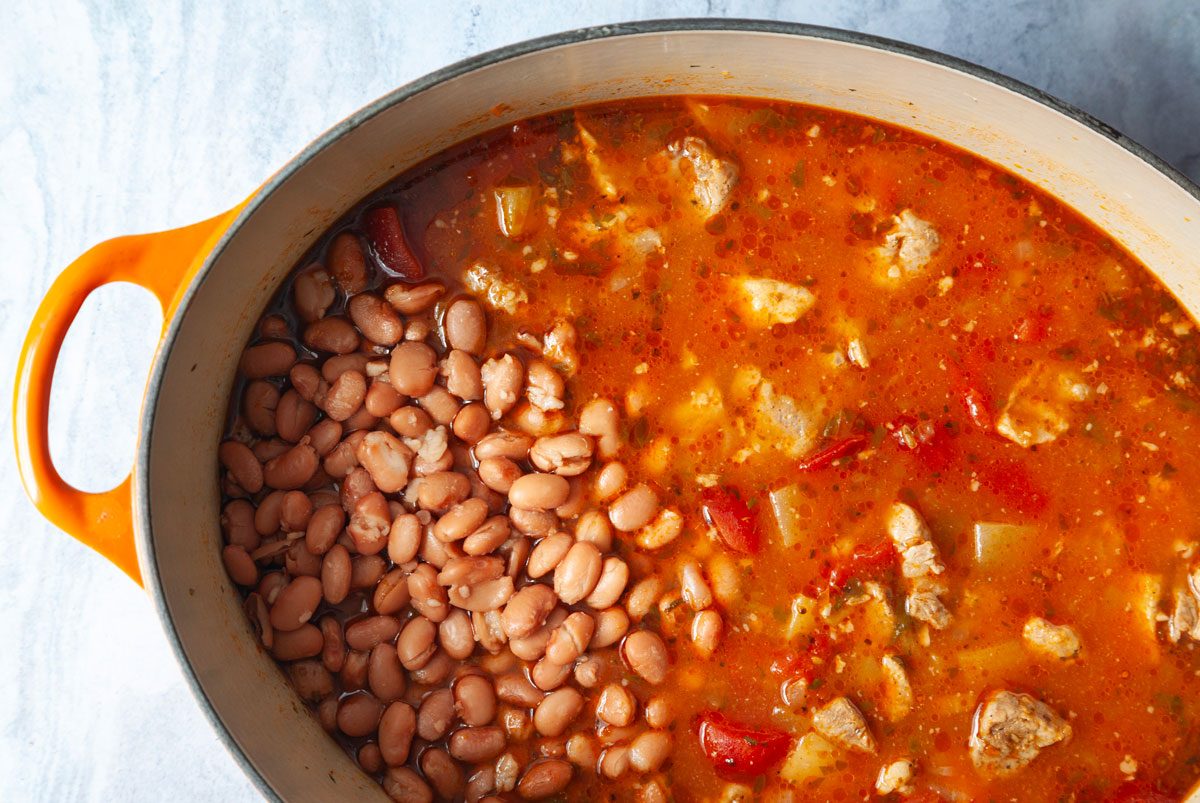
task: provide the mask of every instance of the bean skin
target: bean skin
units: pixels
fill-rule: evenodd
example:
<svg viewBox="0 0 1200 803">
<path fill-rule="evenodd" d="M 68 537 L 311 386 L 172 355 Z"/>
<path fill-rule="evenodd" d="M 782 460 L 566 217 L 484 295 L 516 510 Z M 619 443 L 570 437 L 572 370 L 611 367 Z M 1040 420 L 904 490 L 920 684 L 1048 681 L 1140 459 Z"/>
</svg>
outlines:
<svg viewBox="0 0 1200 803">
<path fill-rule="evenodd" d="M 271 437 L 277 433 L 275 418 L 276 411 L 281 393 L 273 384 L 263 380 L 255 380 L 248 383 L 243 393 L 241 408 L 247 422 L 251 429 L 260 436 Z"/>
<path fill-rule="evenodd" d="M 322 555 L 327 553 L 332 547 L 345 524 L 346 516 L 340 505 L 326 505 L 315 510 L 310 518 L 305 534 L 305 546 L 313 555 Z"/>
<path fill-rule="evenodd" d="M 622 685 L 612 682 L 603 689 L 596 706 L 596 716 L 610 725 L 617 727 L 626 727 L 632 723 L 637 713 L 637 702 L 633 695 Z"/>
<path fill-rule="evenodd" d="M 587 650 L 595 630 L 595 621 L 591 615 L 581 611 L 577 611 L 568 615 L 566 619 L 552 634 L 546 650 L 546 658 L 555 663 L 566 666 L 573 664 L 575 660 Z"/>
<path fill-rule="evenodd" d="M 430 782 L 441 799 L 452 800 L 459 798 L 465 782 L 458 764 L 447 752 L 439 748 L 428 748 L 422 752 L 419 761 L 422 772 L 426 779 Z"/>
<path fill-rule="evenodd" d="M 455 704 L 451 689 L 439 689 L 425 695 L 420 702 L 416 717 L 416 732 L 420 738 L 431 742 L 440 740 L 446 735 L 456 719 Z"/>
<path fill-rule="evenodd" d="M 496 715 L 496 696 L 491 681 L 480 675 L 468 675 L 461 678 L 454 684 L 453 691 L 456 709 L 463 722 L 470 726 L 482 726 L 491 723 Z"/>
<path fill-rule="evenodd" d="M 444 651 L 438 650 L 422 668 L 410 672 L 410 677 L 415 684 L 430 686 L 442 684 L 454 670 L 454 663 Z"/>
<path fill-rule="evenodd" d="M 387 418 L 404 404 L 406 398 L 391 386 L 390 382 L 377 378 L 371 381 L 364 399 L 364 408 L 369 414 L 378 418 Z"/>
<path fill-rule="evenodd" d="M 600 649 L 610 646 L 620 640 L 627 633 L 630 623 L 630 619 L 627 613 L 622 608 L 614 606 L 600 611 L 595 615 L 596 621 L 596 627 L 590 646 L 594 649 Z"/>
<path fill-rule="evenodd" d="M 554 589 L 559 598 L 566 604 L 571 605 L 579 602 L 592 593 L 601 575 L 603 561 L 599 552 L 594 545 L 586 542 L 579 542 L 572 546 L 555 571 Z"/>
<path fill-rule="evenodd" d="M 346 627 L 345 637 L 348 645 L 353 649 L 366 651 L 381 643 L 389 643 L 396 638 L 400 631 L 401 624 L 395 617 L 384 615 L 375 615 L 357 620 Z"/>
<path fill-rule="evenodd" d="M 433 803 L 433 792 L 425 781 L 413 770 L 404 766 L 393 766 L 388 769 L 382 784 L 385 792 L 394 803 Z"/>
<path fill-rule="evenodd" d="M 390 644 L 380 643 L 371 649 L 368 673 L 368 685 L 373 694 L 384 703 L 398 699 L 404 694 L 406 687 L 406 676 L 399 662 L 396 651 Z"/>
<path fill-rule="evenodd" d="M 442 540 L 448 542 L 461 540 L 470 535 L 483 525 L 488 517 L 487 503 L 479 499 L 468 499 L 452 507 L 438 520 L 434 527 L 434 534 Z"/>
<path fill-rule="evenodd" d="M 454 435 L 465 443 L 476 444 L 487 432 L 490 425 L 490 417 L 487 410 L 481 403 L 470 403 L 460 408 L 454 419 L 452 426 Z"/>
<path fill-rule="evenodd" d="M 669 755 L 671 748 L 671 738 L 669 734 L 663 731 L 647 731 L 634 738 L 629 747 L 629 759 L 631 767 L 636 771 L 642 773 L 656 772 Z"/>
<path fill-rule="evenodd" d="M 555 473 L 561 476 L 572 477 L 580 475 L 590 467 L 593 449 L 591 439 L 575 431 L 562 434 L 538 438 L 531 448 L 529 456 L 534 465 L 541 471 Z"/>
<path fill-rule="evenodd" d="M 330 271 L 339 288 L 347 295 L 358 293 L 366 289 L 368 281 L 368 271 L 365 257 L 357 237 L 349 232 L 342 232 L 334 238 L 329 247 L 328 260 Z"/>
<path fill-rule="evenodd" d="M 422 563 L 407 577 L 412 607 L 432 622 L 438 623 L 444 620 L 449 612 L 448 602 L 445 588 L 437 583 L 437 570 L 428 563 Z"/>
<path fill-rule="evenodd" d="M 551 691 L 558 688 L 571 676 L 572 668 L 571 664 L 563 664 L 552 661 L 543 655 L 530 671 L 530 677 L 536 687 L 544 691 Z"/>
<path fill-rule="evenodd" d="M 507 495 L 515 481 L 523 475 L 520 468 L 512 459 L 505 457 L 489 457 L 481 460 L 478 467 L 479 478 L 490 490 Z"/>
<path fill-rule="evenodd" d="M 509 639 L 526 636 L 544 623 L 548 615 L 559 601 L 551 587 L 540 584 L 533 584 L 518 590 L 508 602 L 502 614 L 502 621 L 505 632 Z"/>
<path fill-rule="evenodd" d="M 286 669 L 293 686 L 301 698 L 311 703 L 316 703 L 333 692 L 333 678 L 320 661 L 308 659 L 291 664 Z"/>
<path fill-rule="evenodd" d="M 318 404 L 331 419 L 340 422 L 345 422 L 358 412 L 364 401 L 367 390 L 366 378 L 359 371 L 349 370 L 339 375 L 323 396 L 318 395 Z"/>
<path fill-rule="evenodd" d="M 494 419 L 498 420 L 511 410 L 520 398 L 524 377 L 524 370 L 520 362 L 511 354 L 506 354 L 501 357 L 487 360 L 480 369 L 484 388 L 484 403 Z"/>
<path fill-rule="evenodd" d="M 389 304 L 379 297 L 366 293 L 361 293 L 350 298 L 346 309 L 355 325 L 371 342 L 391 347 L 400 341 L 404 328 L 400 318 Z"/>
<path fill-rule="evenodd" d="M 397 568 L 385 574 L 373 591 L 372 606 L 378 614 L 387 615 L 397 614 L 409 604 L 410 598 L 407 583 L 407 577 L 402 569 Z"/>
<path fill-rule="evenodd" d="M 551 510 L 566 501 L 570 491 L 569 483 L 562 477 L 552 474 L 535 473 L 522 476 L 513 483 L 508 494 L 510 504 L 517 508 L 542 511 Z"/>
<path fill-rule="evenodd" d="M 399 635 L 396 647 L 399 659 L 404 668 L 411 671 L 423 667 L 432 656 L 437 648 L 435 641 L 437 629 L 435 624 L 423 616 L 416 616 L 405 624 Z"/>
<path fill-rule="evenodd" d="M 321 655 L 322 663 L 329 672 L 339 672 L 343 667 L 346 655 L 342 627 L 333 616 L 323 616 L 318 623 L 323 640 Z"/>
<path fill-rule="evenodd" d="M 321 583 L 325 599 L 335 605 L 346 599 L 351 589 L 352 584 L 353 566 L 347 549 L 340 544 L 336 544 L 327 551 L 322 562 L 321 575 Z"/>
<path fill-rule="evenodd" d="M 351 650 L 347 654 L 342 669 L 338 674 L 344 691 L 362 690 L 366 688 L 369 674 L 370 658 L 369 653 Z"/>
<path fill-rule="evenodd" d="M 463 610 L 455 609 L 449 612 L 446 619 L 438 625 L 438 640 L 443 650 L 454 660 L 463 660 L 467 658 L 474 652 L 475 642 L 472 625 L 469 614 Z"/>
<path fill-rule="evenodd" d="M 420 548 L 423 530 L 420 520 L 415 514 L 402 513 L 395 518 L 389 531 L 388 552 L 389 559 L 396 564 L 402 564 L 407 563 L 415 558 Z"/>
<path fill-rule="evenodd" d="M 416 715 L 411 705 L 398 701 L 390 704 L 381 716 L 378 727 L 378 743 L 384 761 L 390 766 L 399 766 L 407 762 L 410 752 L 412 741 L 416 728 Z"/>
<path fill-rule="evenodd" d="M 385 299 L 398 311 L 406 315 L 421 313 L 428 309 L 445 293 L 445 288 L 436 282 L 418 285 L 395 284 L 388 287 L 385 291 Z"/>
<path fill-rule="evenodd" d="M 647 484 L 641 483 L 628 490 L 611 503 L 609 510 L 609 517 L 612 524 L 619 532 L 631 532 L 649 523 L 658 509 L 658 502 L 656 494 Z"/>
<path fill-rule="evenodd" d="M 343 318 L 337 317 L 327 317 L 306 326 L 302 338 L 306 346 L 315 351 L 343 355 L 355 352 L 360 346 L 360 337 L 352 324 Z"/>
<path fill-rule="evenodd" d="M 471 764 L 492 760 L 501 754 L 507 746 L 507 739 L 502 728 L 498 726 L 463 727 L 451 736 L 448 745 L 450 754 L 461 761 Z"/>
<path fill-rule="evenodd" d="M 596 452 L 602 459 L 614 458 L 622 446 L 619 419 L 615 406 L 608 399 L 596 399 L 586 404 L 579 412 L 579 431 L 596 439 Z"/>
<path fill-rule="evenodd" d="M 292 631 L 275 633 L 271 653 L 278 661 L 290 661 L 313 657 L 321 653 L 323 641 L 320 629 L 310 624 L 305 624 Z"/>
<path fill-rule="evenodd" d="M 379 555 L 358 555 L 351 560 L 351 589 L 356 590 L 374 587 L 383 576 L 386 570 L 386 563 Z"/>
<path fill-rule="evenodd" d="M 263 468 L 263 479 L 266 486 L 281 490 L 292 490 L 302 488 L 316 472 L 319 465 L 319 460 L 315 450 L 310 445 L 306 436 L 293 447 L 278 456 L 267 461 Z"/>
<path fill-rule="evenodd" d="M 226 570 L 230 577 L 236 584 L 247 587 L 253 586 L 258 583 L 259 575 L 258 568 L 244 548 L 236 545 L 229 545 L 224 547 L 222 557 Z"/>
<path fill-rule="evenodd" d="M 703 610 L 694 615 L 691 630 L 691 638 L 698 651 L 705 657 L 710 657 L 715 651 L 719 643 L 723 630 L 723 622 L 719 613 L 712 610 Z"/>
<path fill-rule="evenodd" d="M 391 522 L 391 516 L 386 498 L 378 491 L 373 491 L 360 498 L 355 504 L 347 531 L 353 540 L 357 551 L 364 555 L 375 555 L 387 546 Z"/>
<path fill-rule="evenodd" d="M 389 433 L 377 431 L 366 434 L 356 448 L 356 456 L 360 464 L 368 471 L 379 490 L 385 493 L 396 493 L 402 491 L 408 483 L 414 453 L 404 442 Z"/>
<path fill-rule="evenodd" d="M 534 442 L 533 439 L 523 434 L 505 430 L 498 430 L 483 437 L 474 447 L 475 458 L 481 461 L 491 458 L 502 457 L 512 460 L 522 460 L 527 457 Z"/>
<path fill-rule="evenodd" d="M 599 578 L 593 589 L 586 598 L 585 603 L 590 607 L 597 610 L 607 609 L 616 604 L 627 585 L 629 578 L 629 570 L 627 564 L 619 558 L 610 556 L 604 559 Z"/>
<path fill-rule="evenodd" d="M 255 509 L 246 499 L 235 499 L 227 503 L 222 512 L 220 523 L 226 541 L 231 545 L 238 546 L 249 552 L 255 551 L 261 542 L 261 538 L 254 525 Z"/>
<path fill-rule="evenodd" d="M 537 706 L 534 713 L 534 726 L 542 736 L 555 737 L 561 735 L 580 713 L 583 707 L 584 700 L 580 692 L 571 687 L 563 687 L 548 694 Z"/>
<path fill-rule="evenodd" d="M 537 579 L 554 570 L 561 562 L 571 548 L 574 542 L 571 536 L 565 533 L 553 533 L 539 541 L 532 551 L 526 567 L 526 572 L 530 578 Z"/>
<path fill-rule="evenodd" d="M 422 509 L 435 512 L 444 512 L 454 505 L 466 499 L 470 492 L 470 481 L 461 473 L 450 471 L 440 471 L 424 477 L 418 488 L 418 504 Z"/>
</svg>

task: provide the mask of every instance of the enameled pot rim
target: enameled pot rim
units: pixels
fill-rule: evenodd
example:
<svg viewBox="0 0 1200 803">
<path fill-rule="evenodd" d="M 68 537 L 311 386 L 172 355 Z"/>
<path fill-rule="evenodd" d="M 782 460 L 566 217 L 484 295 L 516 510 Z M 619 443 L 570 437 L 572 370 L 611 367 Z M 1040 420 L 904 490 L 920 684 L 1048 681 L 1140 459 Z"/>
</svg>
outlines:
<svg viewBox="0 0 1200 803">
<path fill-rule="evenodd" d="M 182 322 L 195 296 L 225 248 L 266 199 L 316 155 L 365 122 L 409 98 L 445 82 L 498 63 L 535 52 L 590 41 L 637 35 L 697 32 L 737 32 L 779 34 L 863 46 L 923 60 L 1002 87 L 1045 106 L 1081 124 L 1117 144 L 1200 200 L 1200 187 L 1143 146 L 1089 114 L 1041 90 L 981 66 L 933 50 L 872 35 L 801 23 L 736 19 L 666 19 L 589 27 L 535 38 L 480 54 L 439 69 L 396 89 L 354 113 L 314 140 L 263 185 L 224 233 L 180 297 L 177 313 L 168 322 L 151 371 L 143 404 L 134 474 L 133 505 L 135 536 L 146 588 L 154 603 L 172 649 L 187 682 L 218 737 L 260 792 L 269 800 L 281 800 L 222 721 L 189 662 L 165 598 L 150 531 L 151 513 L 146 483 L 152 446 L 157 395 Z"/>
</svg>

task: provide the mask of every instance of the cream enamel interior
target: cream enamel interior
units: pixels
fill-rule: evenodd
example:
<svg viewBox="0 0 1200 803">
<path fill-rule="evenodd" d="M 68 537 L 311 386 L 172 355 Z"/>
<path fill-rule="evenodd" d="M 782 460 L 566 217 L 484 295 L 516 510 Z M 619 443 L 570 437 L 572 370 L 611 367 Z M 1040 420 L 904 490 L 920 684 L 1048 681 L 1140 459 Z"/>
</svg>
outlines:
<svg viewBox="0 0 1200 803">
<path fill-rule="evenodd" d="M 1083 124 L 1024 95 L 960 71 L 905 54 L 817 36 L 745 31 L 691 30 L 633 34 L 556 46 L 494 63 L 445 81 L 394 104 L 347 132 L 293 170 L 247 217 L 212 263 L 178 322 L 148 402 L 152 427 L 137 484 L 139 504 L 149 504 L 148 526 L 138 533 L 143 576 L 157 575 L 163 602 L 186 659 L 221 722 L 268 785 L 287 801 L 317 801 L 358 794 L 375 799 L 385 798 L 308 715 L 270 659 L 256 645 L 220 562 L 216 449 L 238 355 L 273 288 L 329 222 L 386 179 L 444 147 L 506 122 L 575 104 L 643 95 L 692 93 L 759 96 L 820 105 L 881 119 L 954 143 L 1003 166 L 1065 200 L 1110 233 L 1158 275 L 1191 310 L 1200 310 L 1200 286 L 1190 246 L 1200 242 L 1200 203 L 1184 189 L 1131 152 Z"/>
</svg>

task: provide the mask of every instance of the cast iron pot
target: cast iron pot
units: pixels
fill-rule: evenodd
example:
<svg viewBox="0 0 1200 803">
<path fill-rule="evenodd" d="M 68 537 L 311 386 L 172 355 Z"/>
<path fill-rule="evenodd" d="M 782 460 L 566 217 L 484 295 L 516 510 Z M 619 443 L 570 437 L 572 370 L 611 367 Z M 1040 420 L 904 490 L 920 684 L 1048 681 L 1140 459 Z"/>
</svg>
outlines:
<svg viewBox="0 0 1200 803">
<path fill-rule="evenodd" d="M 221 560 L 217 447 L 239 355 L 268 297 L 324 229 L 370 191 L 422 159 L 467 138 L 513 121 L 583 103 L 652 95 L 694 94 L 751 96 L 807 103 L 873 117 L 961 146 L 1036 184 L 1080 211 L 1148 266 L 1194 314 L 1200 310 L 1200 274 L 1193 267 L 1200 237 L 1200 201 L 1196 187 L 1152 155 L 1110 128 L 1034 89 L 947 56 L 864 35 L 794 24 L 720 20 L 684 20 L 640 23 L 581 30 L 522 43 L 463 61 L 402 87 L 346 119 L 312 144 L 235 210 L 184 229 L 106 241 L 77 260 L 57 279 L 35 314 L 19 362 L 14 419 L 19 468 L 29 495 L 46 518 L 108 557 L 147 588 L 196 697 L 229 749 L 267 797 L 295 801 L 386 797 L 317 724 L 252 634 Z M 113 491 L 90 495 L 65 484 L 50 461 L 46 421 L 54 365 L 66 331 L 88 293 L 111 281 L 133 281 L 154 291 L 164 307 L 164 328 L 144 396 L 136 461 L 129 478 Z"/>
</svg>

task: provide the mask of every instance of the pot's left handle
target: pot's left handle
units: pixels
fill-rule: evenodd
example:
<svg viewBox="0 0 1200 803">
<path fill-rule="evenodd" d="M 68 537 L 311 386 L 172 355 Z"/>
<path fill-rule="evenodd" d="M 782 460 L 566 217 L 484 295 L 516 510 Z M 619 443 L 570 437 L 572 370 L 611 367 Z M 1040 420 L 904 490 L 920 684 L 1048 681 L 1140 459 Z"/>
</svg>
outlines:
<svg viewBox="0 0 1200 803">
<path fill-rule="evenodd" d="M 121 237 L 101 243 L 82 255 L 57 277 L 40 304 L 29 327 L 18 361 L 13 413 L 14 441 L 18 468 L 27 494 L 41 513 L 54 524 L 112 561 L 136 582 L 141 582 L 132 528 L 131 476 L 127 476 L 116 488 L 100 493 L 82 492 L 66 482 L 53 465 L 48 440 L 48 413 L 54 370 L 65 335 L 88 294 L 104 284 L 122 281 L 135 283 L 150 290 L 162 304 L 164 330 L 172 315 L 180 293 L 240 208 L 190 226 L 152 234 Z"/>
</svg>

